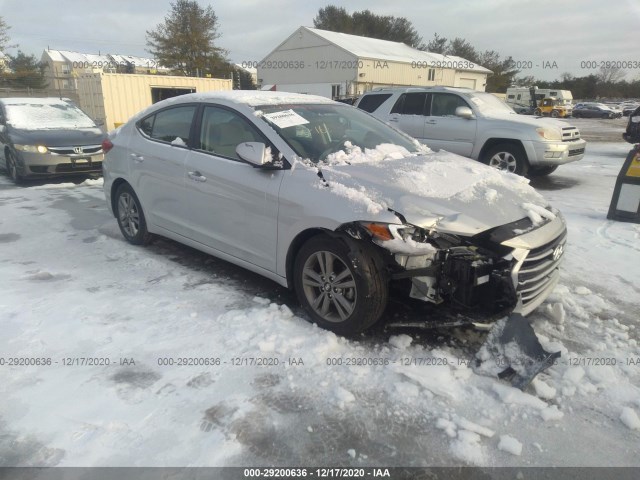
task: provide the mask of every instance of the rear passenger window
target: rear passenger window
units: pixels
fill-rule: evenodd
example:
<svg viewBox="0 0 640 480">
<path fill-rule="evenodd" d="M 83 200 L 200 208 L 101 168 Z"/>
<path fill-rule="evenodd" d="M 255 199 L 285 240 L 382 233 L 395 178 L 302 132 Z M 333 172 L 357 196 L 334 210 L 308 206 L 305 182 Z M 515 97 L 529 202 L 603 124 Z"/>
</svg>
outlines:
<svg viewBox="0 0 640 480">
<path fill-rule="evenodd" d="M 412 92 L 402 94 L 392 109 L 391 113 L 395 113 L 407 115 L 424 115 L 424 109 L 427 93 L 425 92 Z"/>
<path fill-rule="evenodd" d="M 375 110 L 391 96 L 391 94 L 370 94 L 365 96 L 359 101 L 358 108 L 370 113 L 374 112 Z"/>
<path fill-rule="evenodd" d="M 169 143 L 186 145 L 188 141 L 192 122 L 196 107 L 194 104 L 189 106 L 177 107 L 164 110 L 142 120 L 139 125 L 139 129 L 146 135 L 156 140 Z"/>
</svg>

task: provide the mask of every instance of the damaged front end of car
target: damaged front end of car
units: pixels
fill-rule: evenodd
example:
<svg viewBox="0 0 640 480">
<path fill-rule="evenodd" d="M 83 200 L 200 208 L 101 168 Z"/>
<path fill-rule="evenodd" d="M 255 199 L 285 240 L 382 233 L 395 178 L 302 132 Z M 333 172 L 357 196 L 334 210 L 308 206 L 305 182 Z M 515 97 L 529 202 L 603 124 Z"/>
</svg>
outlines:
<svg viewBox="0 0 640 480">
<path fill-rule="evenodd" d="M 549 366 L 549 358 L 556 356 L 543 349 L 531 327 L 525 328 L 521 319 L 542 303 L 556 285 L 566 240 L 566 225 L 559 212 L 554 211 L 555 217 L 538 226 L 528 218 L 490 229 L 470 237 L 466 237 L 440 230 L 436 222 L 428 228 L 409 224 L 402 215 L 396 214 L 404 224 L 392 224 L 369 222 L 353 222 L 340 229 L 355 239 L 371 241 L 380 248 L 391 281 L 406 291 L 409 296 L 429 303 L 449 305 L 456 313 L 457 321 L 438 322 L 431 319 L 394 325 L 399 326 L 429 328 L 470 324 L 486 330 L 493 329 L 487 339 L 499 345 L 482 349 L 484 358 L 477 357 L 478 367 L 487 360 L 487 352 L 504 352 L 505 348 L 499 344 L 502 337 L 520 348 L 506 348 L 507 352 L 519 351 L 518 358 L 506 359 L 505 368 L 500 374 L 500 378 L 509 378 L 517 388 L 525 388 L 536 374 Z M 518 364 L 527 364 L 526 369 L 519 368 Z M 508 335 L 502 335 L 503 329 Z"/>
</svg>

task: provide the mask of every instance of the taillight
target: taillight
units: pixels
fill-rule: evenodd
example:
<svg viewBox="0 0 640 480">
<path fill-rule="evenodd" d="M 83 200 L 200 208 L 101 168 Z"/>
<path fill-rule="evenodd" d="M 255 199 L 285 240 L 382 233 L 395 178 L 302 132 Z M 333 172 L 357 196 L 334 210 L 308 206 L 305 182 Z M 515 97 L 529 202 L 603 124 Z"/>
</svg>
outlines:
<svg viewBox="0 0 640 480">
<path fill-rule="evenodd" d="M 106 153 L 112 149 L 114 145 L 113 144 L 109 139 L 106 139 L 102 141 L 102 149 L 104 153 Z"/>
</svg>

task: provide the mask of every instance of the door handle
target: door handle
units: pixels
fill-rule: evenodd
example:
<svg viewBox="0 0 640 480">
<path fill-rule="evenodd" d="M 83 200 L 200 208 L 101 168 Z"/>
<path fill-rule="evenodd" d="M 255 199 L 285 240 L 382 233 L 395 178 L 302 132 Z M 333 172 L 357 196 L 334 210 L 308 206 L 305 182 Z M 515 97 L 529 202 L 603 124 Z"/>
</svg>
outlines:
<svg viewBox="0 0 640 480">
<path fill-rule="evenodd" d="M 397 122 L 399 121 L 398 117 L 392 117 L 387 121 L 392 122 Z"/>
<path fill-rule="evenodd" d="M 144 161 L 144 157 L 135 153 L 131 153 L 130 155 L 136 163 L 140 163 Z"/>
<path fill-rule="evenodd" d="M 424 123 L 433 125 L 437 124 L 437 121 L 436 120 L 428 120 Z"/>
<path fill-rule="evenodd" d="M 193 180 L 200 182 L 206 182 L 207 178 L 204 176 L 198 171 L 193 171 L 195 172 L 188 172 L 188 176 Z"/>
</svg>

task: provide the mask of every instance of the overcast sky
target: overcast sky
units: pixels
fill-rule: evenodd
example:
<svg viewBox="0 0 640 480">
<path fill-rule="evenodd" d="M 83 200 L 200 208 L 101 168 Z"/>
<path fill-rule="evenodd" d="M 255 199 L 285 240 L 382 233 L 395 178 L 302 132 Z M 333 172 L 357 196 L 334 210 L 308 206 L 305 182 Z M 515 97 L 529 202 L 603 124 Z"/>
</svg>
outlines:
<svg viewBox="0 0 640 480">
<path fill-rule="evenodd" d="M 580 77 L 592 71 L 581 67 L 581 61 L 634 61 L 640 64 L 640 0 L 414 0 L 410 1 L 368 0 L 343 1 L 243 0 L 216 2 L 200 0 L 201 6 L 212 5 L 219 19 L 221 37 L 218 44 L 229 51 L 229 58 L 235 62 L 260 60 L 301 25 L 311 26 L 318 9 L 329 4 L 343 6 L 349 11 L 368 9 L 377 14 L 404 16 L 411 21 L 426 42 L 436 33 L 447 38 L 463 37 L 479 50 L 496 49 L 503 58 L 510 55 L 516 60 L 533 63 L 533 70 L 523 70 L 521 75 L 531 74 L 541 79 L 556 79 L 565 71 Z M 25 52 L 39 57 L 46 48 L 94 53 L 101 52 L 147 56 L 145 32 L 160 23 L 169 10 L 170 0 L 0 0 L 0 14 L 11 27 L 11 40 Z M 628 71 L 626 79 L 640 78 L 640 68 Z"/>
</svg>

